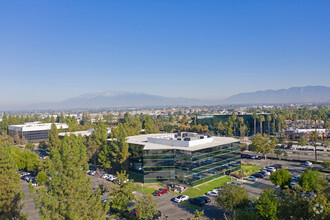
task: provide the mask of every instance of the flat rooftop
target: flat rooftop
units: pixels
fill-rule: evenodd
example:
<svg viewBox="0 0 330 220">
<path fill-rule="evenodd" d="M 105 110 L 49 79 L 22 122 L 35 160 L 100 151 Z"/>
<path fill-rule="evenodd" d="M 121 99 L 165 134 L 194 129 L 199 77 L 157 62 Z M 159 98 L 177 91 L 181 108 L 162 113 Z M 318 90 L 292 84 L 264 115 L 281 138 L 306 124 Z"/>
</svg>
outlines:
<svg viewBox="0 0 330 220">
<path fill-rule="evenodd" d="M 170 145 L 165 142 L 159 141 L 161 142 L 156 143 L 152 140 L 158 139 L 163 141 L 165 136 L 167 140 L 169 136 L 170 137 L 177 135 L 177 133 L 159 133 L 157 134 L 149 134 L 133 136 L 129 136 L 127 140 L 128 143 L 132 144 L 145 145 L 144 149 L 146 150 L 169 149 L 175 149 L 189 151 L 194 151 L 221 145 L 231 144 L 232 143 L 239 142 L 239 139 L 227 137 L 211 137 L 203 139 L 201 140 L 208 140 L 208 141 L 195 144 L 187 146 L 179 146 L 175 144 Z M 189 142 L 187 141 L 182 141 L 181 139 L 181 142 Z"/>
<path fill-rule="evenodd" d="M 50 130 L 51 128 L 52 123 L 25 123 L 27 124 L 15 125 L 9 125 L 8 128 L 10 130 L 15 130 L 24 132 L 29 131 L 35 131 Z M 68 125 L 64 123 L 55 123 L 57 129 L 68 129 Z"/>
</svg>

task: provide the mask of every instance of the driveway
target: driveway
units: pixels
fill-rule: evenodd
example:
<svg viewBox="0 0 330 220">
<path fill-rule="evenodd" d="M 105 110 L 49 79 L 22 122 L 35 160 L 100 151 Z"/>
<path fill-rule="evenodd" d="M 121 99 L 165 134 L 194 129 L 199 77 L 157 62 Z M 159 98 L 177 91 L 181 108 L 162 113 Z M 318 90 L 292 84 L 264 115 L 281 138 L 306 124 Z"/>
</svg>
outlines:
<svg viewBox="0 0 330 220">
<path fill-rule="evenodd" d="M 31 197 L 30 195 L 31 195 L 28 189 L 28 184 L 26 181 L 22 180 L 21 179 L 21 183 L 22 187 L 21 190 L 26 196 L 24 201 L 25 205 L 23 209 L 22 210 L 23 213 L 28 213 L 29 215 L 28 219 L 31 220 L 39 220 L 40 218 L 39 214 L 39 210 L 36 209 L 34 201 Z"/>
</svg>

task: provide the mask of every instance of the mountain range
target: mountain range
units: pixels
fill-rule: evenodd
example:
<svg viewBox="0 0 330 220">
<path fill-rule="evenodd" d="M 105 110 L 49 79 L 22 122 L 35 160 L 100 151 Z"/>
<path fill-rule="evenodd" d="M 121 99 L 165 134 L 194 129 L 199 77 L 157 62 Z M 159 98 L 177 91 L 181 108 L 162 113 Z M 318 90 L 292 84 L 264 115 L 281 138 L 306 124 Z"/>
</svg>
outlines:
<svg viewBox="0 0 330 220">
<path fill-rule="evenodd" d="M 118 92 L 108 91 L 100 93 L 87 94 L 65 100 L 60 102 L 46 103 L 40 103 L 26 106 L 16 107 L 15 110 L 42 110 L 79 109 L 88 109 L 111 108 L 138 107 L 157 107 L 168 106 L 217 105 L 244 104 L 292 104 L 321 103 L 330 103 L 330 87 L 320 86 L 306 86 L 304 87 L 293 87 L 288 89 L 270 90 L 242 93 L 234 95 L 222 100 L 205 100 L 189 98 L 172 98 L 161 96 L 140 93 Z"/>
</svg>

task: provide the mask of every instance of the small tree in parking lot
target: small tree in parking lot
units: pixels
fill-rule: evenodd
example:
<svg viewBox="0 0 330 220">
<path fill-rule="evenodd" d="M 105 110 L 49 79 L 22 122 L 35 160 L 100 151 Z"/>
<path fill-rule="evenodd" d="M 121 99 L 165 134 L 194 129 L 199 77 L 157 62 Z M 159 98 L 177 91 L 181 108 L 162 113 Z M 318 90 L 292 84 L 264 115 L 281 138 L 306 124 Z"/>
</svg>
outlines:
<svg viewBox="0 0 330 220">
<path fill-rule="evenodd" d="M 306 191 L 311 191 L 318 192 L 323 190 L 327 184 L 327 182 L 326 180 L 319 171 L 316 170 L 306 169 L 299 179 L 298 180 L 299 185 Z"/>
<path fill-rule="evenodd" d="M 227 211 L 231 212 L 238 208 L 243 208 L 248 206 L 250 202 L 248 198 L 248 193 L 246 189 L 242 187 L 236 185 L 232 185 L 226 184 L 226 186 L 225 184 L 220 192 L 219 190 L 219 194 L 216 198 L 216 202 L 219 207 Z"/>
<path fill-rule="evenodd" d="M 153 216 L 157 214 L 158 210 L 157 211 L 158 205 L 154 200 L 151 194 L 144 194 L 141 196 L 136 197 L 136 207 L 139 212 L 137 214 L 138 218 L 141 219 L 145 220 L 149 219 L 153 219 Z"/>
<path fill-rule="evenodd" d="M 110 193 L 108 194 L 110 203 L 112 208 L 116 209 L 121 212 L 122 212 L 126 211 L 129 204 L 135 197 L 133 193 L 133 180 L 127 181 L 127 177 L 128 177 L 125 171 L 120 173 L 117 172 L 117 179 L 118 180 L 114 181 L 114 184 L 109 185 L 109 191 Z"/>
<path fill-rule="evenodd" d="M 291 175 L 289 171 L 284 169 L 281 169 L 271 174 L 270 178 L 269 178 L 274 185 L 278 185 L 283 187 L 289 185 L 291 181 Z"/>
<path fill-rule="evenodd" d="M 257 214 L 260 219 L 269 220 L 275 220 L 277 219 L 278 207 L 278 199 L 275 197 L 274 192 L 273 190 L 267 189 L 263 191 L 260 196 L 256 203 L 255 209 L 255 213 Z"/>
</svg>

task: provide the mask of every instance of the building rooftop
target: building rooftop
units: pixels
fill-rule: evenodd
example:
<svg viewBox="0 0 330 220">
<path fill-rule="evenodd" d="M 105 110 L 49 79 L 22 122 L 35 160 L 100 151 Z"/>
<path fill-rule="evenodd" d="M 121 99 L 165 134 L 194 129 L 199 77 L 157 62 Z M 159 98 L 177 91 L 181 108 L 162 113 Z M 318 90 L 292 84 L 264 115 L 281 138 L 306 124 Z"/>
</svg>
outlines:
<svg viewBox="0 0 330 220">
<path fill-rule="evenodd" d="M 205 135 L 200 135 L 192 136 L 197 139 L 180 139 L 179 133 L 160 133 L 156 134 L 150 134 L 133 136 L 129 136 L 127 142 L 131 144 L 145 145 L 144 150 L 171 149 L 175 149 L 189 151 L 194 151 L 215 146 L 222 145 L 230 144 L 235 142 L 239 142 L 239 139 L 227 137 L 212 137 Z M 179 137 L 180 140 L 176 139 Z"/>
<path fill-rule="evenodd" d="M 52 123 L 25 123 L 27 124 L 15 125 L 9 125 L 8 128 L 10 130 L 15 130 L 24 132 L 31 131 L 37 131 L 46 130 L 50 130 L 51 128 Z M 55 123 L 57 129 L 68 129 L 68 125 L 64 123 Z"/>
<path fill-rule="evenodd" d="M 64 137 L 66 135 L 70 136 L 72 134 L 79 136 L 78 135 L 86 136 L 90 136 L 94 131 L 94 129 L 90 129 L 90 130 L 81 131 L 71 132 L 63 132 L 59 133 L 59 136 Z"/>
</svg>

